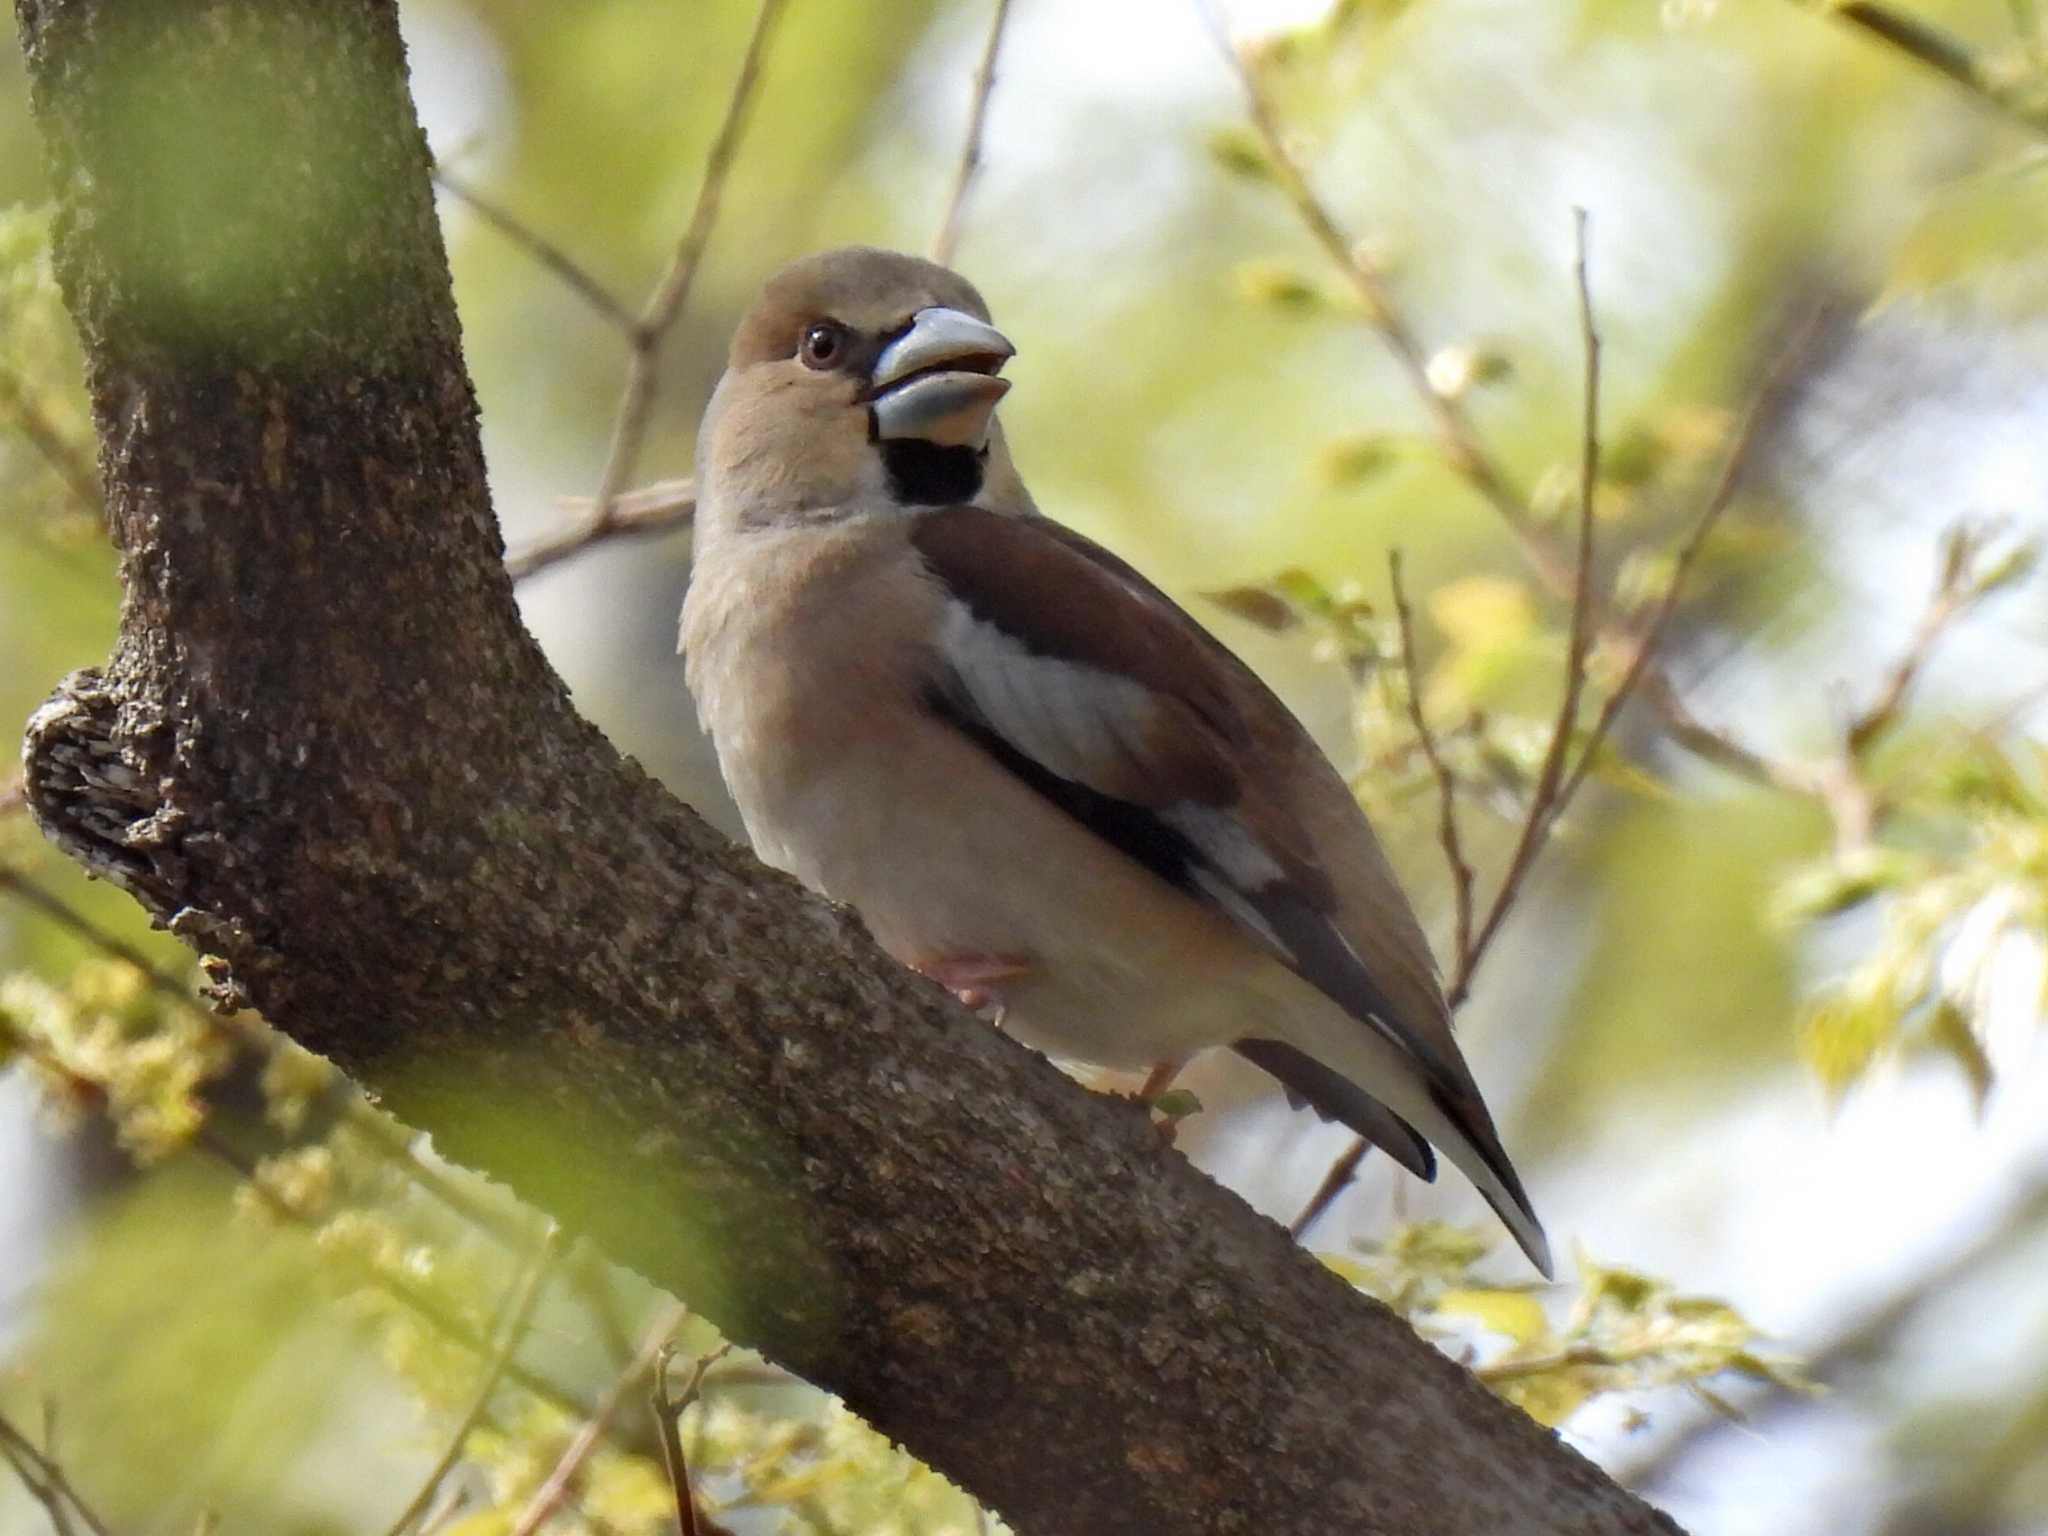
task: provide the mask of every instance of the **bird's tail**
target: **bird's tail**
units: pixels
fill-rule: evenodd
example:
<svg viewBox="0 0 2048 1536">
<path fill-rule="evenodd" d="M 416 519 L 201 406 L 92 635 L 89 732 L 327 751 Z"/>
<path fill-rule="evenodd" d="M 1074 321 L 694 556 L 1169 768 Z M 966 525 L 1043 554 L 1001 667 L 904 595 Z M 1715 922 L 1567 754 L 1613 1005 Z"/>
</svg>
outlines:
<svg viewBox="0 0 2048 1536">
<path fill-rule="evenodd" d="M 1469 1083 L 1441 1083 L 1414 1055 L 1401 1049 L 1371 1024 L 1359 1021 L 1317 993 L 1318 1008 L 1292 1007 L 1276 1014 L 1291 1044 L 1346 1078 L 1428 1140 L 1469 1178 L 1546 1280 L 1554 1275 L 1548 1240 L 1476 1089 Z M 1353 1123 L 1353 1129 L 1376 1140 L 1374 1126 Z"/>
</svg>

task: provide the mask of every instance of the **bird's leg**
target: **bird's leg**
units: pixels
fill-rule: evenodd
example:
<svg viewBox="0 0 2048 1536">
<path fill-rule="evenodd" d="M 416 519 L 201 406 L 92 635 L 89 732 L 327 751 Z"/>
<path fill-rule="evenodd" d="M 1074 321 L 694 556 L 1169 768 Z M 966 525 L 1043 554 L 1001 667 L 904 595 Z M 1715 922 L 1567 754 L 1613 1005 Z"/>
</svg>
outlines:
<svg viewBox="0 0 2048 1536">
<path fill-rule="evenodd" d="M 1136 1095 L 1139 1102 L 1150 1105 L 1166 1092 L 1185 1065 L 1183 1061 L 1167 1061 L 1154 1064 Z"/>
<path fill-rule="evenodd" d="M 977 1012 L 992 1011 L 992 1022 L 1000 1030 L 1007 1010 L 996 984 L 1027 974 L 1030 965 L 1024 957 L 980 954 L 964 954 L 938 957 L 916 963 L 913 968 L 952 992 L 964 1006 Z"/>
<path fill-rule="evenodd" d="M 1167 1093 L 1176 1078 L 1186 1065 L 1185 1060 L 1170 1060 L 1157 1063 L 1152 1067 L 1136 1095 L 1137 1102 L 1152 1110 Z M 1163 1114 L 1154 1121 L 1154 1129 L 1168 1147 L 1174 1145 L 1181 1113 Z"/>
</svg>

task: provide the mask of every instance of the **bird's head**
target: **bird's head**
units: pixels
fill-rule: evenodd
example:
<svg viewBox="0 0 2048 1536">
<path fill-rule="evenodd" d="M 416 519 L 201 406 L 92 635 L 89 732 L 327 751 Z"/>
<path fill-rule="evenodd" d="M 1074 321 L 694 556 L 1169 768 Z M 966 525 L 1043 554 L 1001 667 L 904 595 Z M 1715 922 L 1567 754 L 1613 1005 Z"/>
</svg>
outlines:
<svg viewBox="0 0 2048 1536">
<path fill-rule="evenodd" d="M 699 441 L 700 517 L 734 527 L 827 519 L 854 510 L 970 501 L 992 476 L 1013 479 L 993 416 L 1010 384 L 997 375 L 1015 349 L 989 322 L 987 308 L 974 287 L 952 271 L 916 257 L 869 248 L 844 248 L 799 260 L 771 278 L 736 332 L 723 375 L 706 414 Z"/>
</svg>

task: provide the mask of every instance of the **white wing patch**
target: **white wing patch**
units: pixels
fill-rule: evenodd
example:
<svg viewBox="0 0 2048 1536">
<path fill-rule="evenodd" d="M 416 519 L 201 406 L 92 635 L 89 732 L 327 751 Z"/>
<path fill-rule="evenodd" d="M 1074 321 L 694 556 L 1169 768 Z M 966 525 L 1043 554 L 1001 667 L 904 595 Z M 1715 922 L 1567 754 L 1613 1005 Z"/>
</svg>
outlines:
<svg viewBox="0 0 2048 1536">
<path fill-rule="evenodd" d="M 941 655 L 982 720 L 1013 747 L 1059 777 L 1096 789 L 1143 765 L 1143 733 L 1159 701 L 1142 683 L 1097 667 L 1036 655 L 1001 629 L 977 618 L 964 604 L 948 600 L 938 642 Z M 1164 828 L 1187 843 L 1191 856 L 1183 876 L 1206 901 L 1291 962 L 1296 956 L 1258 905 L 1259 893 L 1287 879 L 1283 868 L 1230 809 L 1184 800 L 1154 813 Z"/>
<path fill-rule="evenodd" d="M 1139 760 L 1142 731 L 1154 705 L 1152 692 L 1136 681 L 1095 667 L 1032 654 L 1018 640 L 976 617 L 964 604 L 948 599 L 939 635 L 939 652 L 987 724 L 1018 750 L 1065 779 L 1092 785 Z"/>
</svg>

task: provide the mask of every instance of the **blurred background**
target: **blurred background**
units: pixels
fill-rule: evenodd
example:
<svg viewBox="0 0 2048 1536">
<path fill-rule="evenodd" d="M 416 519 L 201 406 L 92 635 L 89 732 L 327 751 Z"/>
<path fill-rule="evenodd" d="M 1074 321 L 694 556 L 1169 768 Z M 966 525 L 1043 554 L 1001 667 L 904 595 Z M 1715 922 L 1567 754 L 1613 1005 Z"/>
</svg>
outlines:
<svg viewBox="0 0 2048 1536">
<path fill-rule="evenodd" d="M 2048 1533 L 2048 949 L 2048 608 L 2032 555 L 2048 521 L 2048 38 L 2032 0 L 1921 0 L 1913 13 L 1759 0 L 1236 0 L 1219 13 L 1179 0 L 1014 0 L 955 255 L 1018 348 L 1005 429 L 1043 508 L 1134 560 L 1258 667 L 1350 771 L 1452 970 L 1456 909 L 1387 577 L 1397 547 L 1415 614 L 1413 696 L 1439 736 L 1484 914 L 1525 819 L 1566 670 L 1569 608 L 1529 546 L 1570 560 L 1583 409 L 1573 210 L 1580 208 L 1603 355 L 1588 727 L 1674 577 L 1676 551 L 1740 441 L 1749 467 L 1682 593 L 1662 666 L 1620 721 L 1477 974 L 1461 1037 L 1568 1270 L 1540 1290 L 1456 1176 L 1426 1187 L 1369 1158 L 1307 1240 L 1699 1536 Z M 0 1412 L 116 1532 L 513 1531 L 614 1382 L 643 1380 L 670 1303 L 579 1253 L 562 1258 L 525 1328 L 510 1329 L 535 1218 L 453 1169 L 291 1051 L 188 1009 L 192 958 L 46 849 L 0 782 L 0 1290 Z M 629 309 L 645 301 L 688 219 L 756 9 L 750 0 L 409 0 L 403 8 L 418 106 L 450 182 L 441 204 L 499 514 L 514 554 L 572 525 L 600 478 L 627 357 L 619 328 L 533 253 L 544 239 Z M 696 416 L 751 292 L 784 259 L 837 243 L 929 248 L 947 206 L 993 6 L 793 2 L 775 34 L 704 263 L 665 350 L 637 483 L 688 475 Z M 49 276 L 47 193 L 18 57 L 0 52 L 0 722 L 23 721 L 63 673 L 106 657 L 119 603 L 73 341 Z M 986 1516 L 769 1365 L 728 1356 L 684 1421 L 706 1498 L 737 1531 L 974 1531 Z M 522 580 L 524 612 L 590 717 L 714 822 L 736 830 L 673 655 L 690 538 L 677 526 L 591 546 Z M 1199 1063 L 1180 1146 L 1269 1213 L 1294 1218 L 1347 1144 L 1247 1069 Z M 666 1530 L 667 1488 L 636 1394 L 532 1530 Z M 48 1509 L 0 1467 L 0 1531 L 46 1529 Z M 1375 296 L 1416 339 L 1424 379 L 1402 364 Z M 1337 224 L 1341 251 L 1317 243 L 1307 197 Z"/>
</svg>

